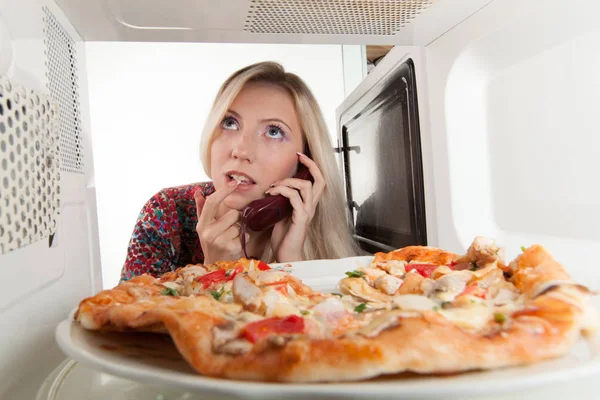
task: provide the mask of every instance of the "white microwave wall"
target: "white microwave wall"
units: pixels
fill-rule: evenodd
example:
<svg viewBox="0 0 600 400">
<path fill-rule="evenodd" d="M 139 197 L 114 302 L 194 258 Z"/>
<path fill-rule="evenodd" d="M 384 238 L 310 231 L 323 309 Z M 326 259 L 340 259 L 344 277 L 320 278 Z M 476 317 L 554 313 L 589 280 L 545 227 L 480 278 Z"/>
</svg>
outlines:
<svg viewBox="0 0 600 400">
<path fill-rule="evenodd" d="M 433 7 L 421 19 L 393 37 L 382 38 L 381 42 L 407 45 L 394 51 L 396 59 L 386 58 L 355 91 L 364 90 L 394 63 L 406 57 L 422 60 L 416 67 L 424 169 L 428 243 L 461 252 L 475 235 L 490 235 L 508 247 L 508 256 L 513 257 L 522 245 L 541 242 L 566 265 L 574 278 L 598 289 L 600 278 L 593 263 L 600 248 L 599 226 L 600 190 L 595 172 L 600 170 L 597 112 L 600 87 L 600 32 L 594 19 L 600 12 L 600 3 L 588 0 L 493 0 L 439 0 L 440 8 Z M 93 153 L 86 71 L 86 48 L 79 33 L 87 27 L 78 18 L 77 7 L 87 8 L 86 2 L 62 1 L 72 20 L 51 0 L 0 0 L 0 25 L 9 28 L 0 31 L 0 64 L 10 79 L 33 90 L 49 94 L 44 38 L 44 6 L 51 12 L 75 47 L 83 163 L 81 172 L 61 171 L 60 190 L 60 218 L 52 248 L 46 239 L 0 256 L 3 289 L 0 300 L 0 398 L 31 398 L 47 374 L 64 357 L 54 343 L 53 329 L 82 298 L 99 290 L 101 280 Z M 142 40 L 165 38 L 185 40 L 186 32 L 136 31 L 136 36 L 122 27 L 122 36 Z M 276 41 L 310 42 L 312 38 L 280 35 Z M 239 32 L 231 37 L 239 41 L 252 41 L 253 36 Z M 344 37 L 338 43 L 362 43 L 360 38 Z M 11 62 L 5 61 L 5 49 L 10 48 Z"/>
<path fill-rule="evenodd" d="M 5 65 L 5 73 L 10 81 L 38 94 L 49 96 L 60 109 L 61 119 L 61 138 L 59 211 L 55 234 L 50 248 L 48 236 L 31 244 L 0 256 L 0 268 L 2 287 L 0 300 L 0 398 L 32 399 L 43 380 L 64 356 L 54 341 L 54 328 L 81 299 L 101 289 L 101 273 L 99 255 L 94 174 L 89 118 L 85 44 L 54 1 L 20 0 L 0 0 L 0 24 L 4 29 L 2 49 L 8 49 L 11 60 L 0 64 Z M 18 169 L 18 153 L 8 154 L 8 147 L 0 156 L 9 162 L 7 169 L 0 165 L 0 174 L 6 176 Z M 3 205 L 17 183 L 11 180 L 11 190 L 0 189 Z M 0 139 L 6 146 L 12 142 L 8 130 Z M 4 209 L 2 223 L 7 228 L 7 213 L 14 210 Z M 0 56 L 3 61 L 9 59 L 4 51 Z M 19 123 L 27 122 L 24 114 Z M 32 112 L 26 116 L 36 118 Z M 19 212 L 13 219 L 21 217 Z"/>
<path fill-rule="evenodd" d="M 598 108 L 600 98 L 600 29 L 594 17 L 600 10 L 599 2 L 585 0 L 569 1 L 526 1 L 508 0 L 493 2 L 425 48 L 428 112 L 420 116 L 429 127 L 422 132 L 429 161 L 429 192 L 425 201 L 435 201 L 436 227 L 437 239 L 432 242 L 451 249 L 462 248 L 477 234 L 489 235 L 508 247 L 507 255 L 514 257 L 522 246 L 541 242 L 565 265 L 576 279 L 597 288 L 600 280 L 594 261 L 600 249 L 600 186 L 596 175 L 600 169 Z"/>
</svg>

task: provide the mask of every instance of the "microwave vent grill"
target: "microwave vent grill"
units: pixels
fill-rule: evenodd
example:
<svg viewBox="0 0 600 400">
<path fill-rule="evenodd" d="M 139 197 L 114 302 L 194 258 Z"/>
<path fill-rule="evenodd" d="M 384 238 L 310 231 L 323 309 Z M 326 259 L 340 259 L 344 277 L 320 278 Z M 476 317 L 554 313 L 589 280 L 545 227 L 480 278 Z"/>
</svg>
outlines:
<svg viewBox="0 0 600 400">
<path fill-rule="evenodd" d="M 27 90 L 5 78 L 0 78 L 0 255 L 20 248 L 44 238 L 55 232 L 59 210 L 59 126 L 58 111 L 50 99 L 42 94 Z"/>
<path fill-rule="evenodd" d="M 389 36 L 394 35 L 415 18 L 424 10 L 433 4 L 436 0 L 262 0 L 251 0 L 243 31 L 252 33 L 269 34 L 303 34 L 366 35 Z"/>
<path fill-rule="evenodd" d="M 76 45 L 74 41 L 46 6 L 44 9 L 44 26 L 46 54 L 47 80 L 48 89 L 53 100 L 60 106 L 60 154 L 62 171 L 83 174 L 84 170 L 82 140 L 82 127 L 80 107 Z"/>
</svg>

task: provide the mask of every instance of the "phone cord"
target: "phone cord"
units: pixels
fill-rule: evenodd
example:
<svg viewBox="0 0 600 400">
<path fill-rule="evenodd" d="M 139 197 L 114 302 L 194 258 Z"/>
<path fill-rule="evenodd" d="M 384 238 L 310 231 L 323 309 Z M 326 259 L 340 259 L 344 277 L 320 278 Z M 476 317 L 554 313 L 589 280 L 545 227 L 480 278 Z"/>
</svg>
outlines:
<svg viewBox="0 0 600 400">
<path fill-rule="evenodd" d="M 242 222 L 241 227 L 240 237 L 241 239 L 241 243 L 245 258 L 250 260 L 255 259 L 253 260 L 257 260 L 258 258 L 251 256 L 250 257 L 247 255 L 246 248 L 246 240 L 245 236 L 246 230 L 246 224 Z"/>
<path fill-rule="evenodd" d="M 246 250 L 246 240 L 245 236 L 246 228 L 246 224 L 242 223 L 241 226 L 240 239 L 241 237 L 241 243 L 244 254 L 244 255 L 247 259 L 248 257 Z"/>
</svg>

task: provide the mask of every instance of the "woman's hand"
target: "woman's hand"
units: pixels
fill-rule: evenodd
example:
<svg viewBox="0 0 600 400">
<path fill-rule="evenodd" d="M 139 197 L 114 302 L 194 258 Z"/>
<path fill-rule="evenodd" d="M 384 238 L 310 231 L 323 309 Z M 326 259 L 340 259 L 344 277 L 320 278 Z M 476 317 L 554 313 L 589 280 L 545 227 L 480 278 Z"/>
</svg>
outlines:
<svg viewBox="0 0 600 400">
<path fill-rule="evenodd" d="M 230 184 L 216 191 L 206 199 L 198 190 L 194 195 L 196 204 L 198 220 L 196 228 L 204 255 L 204 264 L 211 264 L 221 260 L 236 260 L 242 257 L 242 252 L 239 227 L 238 223 L 241 213 L 236 210 L 230 210 L 218 219 L 215 218 L 218 205 L 229 195 L 234 192 L 238 184 L 237 180 L 232 180 Z"/>
<path fill-rule="evenodd" d="M 270 195 L 280 194 L 289 199 L 293 209 L 292 216 L 277 223 L 274 227 L 271 237 L 271 245 L 277 262 L 286 262 L 303 260 L 302 251 L 310 224 L 314 216 L 317 205 L 326 186 L 324 178 L 316 163 L 304 154 L 298 153 L 300 162 L 307 167 L 314 179 L 314 184 L 307 180 L 294 178 L 287 178 L 274 183 L 274 187 L 265 192 Z"/>
</svg>

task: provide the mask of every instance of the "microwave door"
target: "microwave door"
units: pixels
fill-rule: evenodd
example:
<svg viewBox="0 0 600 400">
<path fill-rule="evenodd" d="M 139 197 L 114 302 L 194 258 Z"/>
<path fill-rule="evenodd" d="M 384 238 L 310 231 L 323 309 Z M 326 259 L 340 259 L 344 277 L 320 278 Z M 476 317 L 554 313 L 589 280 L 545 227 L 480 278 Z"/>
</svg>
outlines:
<svg viewBox="0 0 600 400">
<path fill-rule="evenodd" d="M 422 169 L 414 75 L 412 62 L 408 61 L 401 65 L 384 86 L 373 87 L 372 99 L 361 108 L 352 110 L 354 115 L 350 116 L 342 129 L 342 139 L 347 186 L 346 190 L 351 220 L 354 224 L 355 236 L 366 251 L 385 251 L 410 245 L 426 245 L 426 237 Z"/>
</svg>

